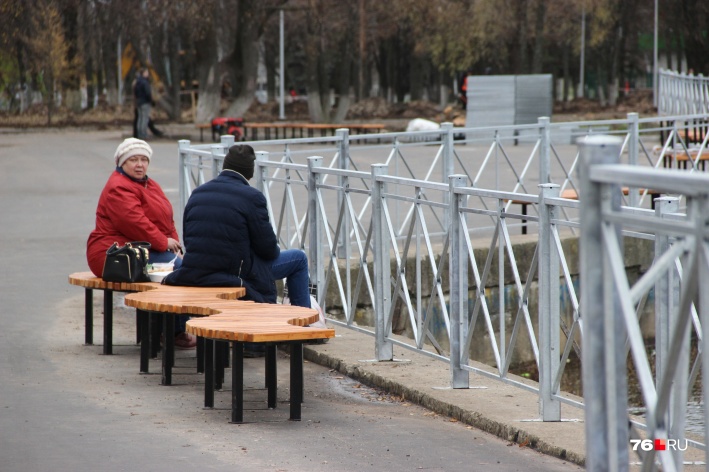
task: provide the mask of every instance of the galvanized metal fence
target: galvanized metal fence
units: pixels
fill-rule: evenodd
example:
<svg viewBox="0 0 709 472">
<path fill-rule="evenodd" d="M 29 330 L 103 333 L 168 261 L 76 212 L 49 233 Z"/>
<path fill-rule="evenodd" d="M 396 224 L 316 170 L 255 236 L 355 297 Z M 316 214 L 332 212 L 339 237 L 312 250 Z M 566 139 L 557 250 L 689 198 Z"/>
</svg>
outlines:
<svg viewBox="0 0 709 472">
<path fill-rule="evenodd" d="M 658 465 L 665 471 L 681 470 L 685 464 L 683 446 L 690 442 L 705 448 L 703 443 L 688 440 L 685 432 L 688 396 L 702 368 L 701 392 L 705 392 L 709 384 L 709 352 L 704 343 L 709 325 L 709 306 L 701 288 L 709 274 L 709 235 L 706 224 L 709 217 L 709 176 L 668 170 L 644 169 L 618 164 L 617 153 L 620 141 L 602 137 L 584 143 L 581 177 L 584 197 L 581 202 L 581 277 L 584 336 L 583 370 L 588 470 L 628 470 L 630 443 L 635 445 L 643 470 L 655 470 Z M 655 263 L 635 284 L 628 280 L 623 263 L 623 231 L 655 236 Z M 629 211 L 620 205 L 619 190 L 624 185 L 650 185 L 669 194 L 682 195 L 686 202 L 686 213 L 677 213 L 677 197 L 663 199 L 654 213 Z M 655 293 L 656 305 L 655 374 L 640 330 L 636 306 L 651 288 Z M 628 422 L 627 373 L 628 351 L 641 388 L 645 414 L 645 422 Z M 708 419 L 705 409 L 701 441 L 706 442 Z"/>
<path fill-rule="evenodd" d="M 660 69 L 659 74 L 658 113 L 661 115 L 685 115 L 706 114 L 709 110 L 709 78 L 699 75 L 679 73 L 674 71 Z"/>
<path fill-rule="evenodd" d="M 284 164 L 299 163 L 304 165 L 308 156 L 323 156 L 326 168 L 367 171 L 373 163 L 388 164 L 390 175 L 427 181 L 446 183 L 448 176 L 457 173 L 466 175 L 474 187 L 521 193 L 536 193 L 536 186 L 542 183 L 558 183 L 562 194 L 566 191 L 579 192 L 574 172 L 577 167 L 579 155 L 575 144 L 580 139 L 599 132 L 620 136 L 623 140 L 621 155 L 632 165 L 657 167 L 682 165 L 692 170 L 702 167 L 707 156 L 707 134 L 701 136 L 692 132 L 695 122 L 706 121 L 706 115 L 684 115 L 648 118 L 640 118 L 632 112 L 626 119 L 564 123 L 551 123 L 548 118 L 542 118 L 534 125 L 492 127 L 462 129 L 444 123 L 439 131 L 350 136 L 347 129 L 338 130 L 334 137 L 273 140 L 250 143 L 257 149 L 269 150 L 269 160 Z M 225 135 L 219 144 L 194 145 L 186 141 L 180 142 L 180 198 L 183 207 L 193 187 L 213 177 L 219 169 L 227 148 L 233 143 L 233 138 Z M 650 198 L 647 187 L 627 194 L 626 203 L 632 206 L 649 207 Z M 397 237 L 411 215 L 410 209 L 397 214 Z M 291 221 L 284 231 L 294 232 L 299 222 Z M 290 179 L 305 181 L 304 174 L 293 174 Z M 274 178 L 278 179 L 285 172 L 276 169 Z M 505 208 L 509 211 L 516 203 L 508 201 Z M 535 207 L 528 207 L 532 216 L 537 215 Z M 528 223 L 534 226 L 536 218 Z"/>
<path fill-rule="evenodd" d="M 583 404 L 562 393 L 560 387 L 570 355 L 583 358 L 585 373 L 587 352 L 604 348 L 593 335 L 589 338 L 588 303 L 580 302 L 571 265 L 576 263 L 564 245 L 564 237 L 580 233 L 588 189 L 578 175 L 585 176 L 583 153 L 574 142 L 579 135 L 614 134 L 617 144 L 608 151 L 616 161 L 624 161 L 638 175 L 671 175 L 705 182 L 699 173 L 707 138 L 696 144 L 696 154 L 682 131 L 700 115 L 641 119 L 632 113 L 626 120 L 553 124 L 543 117 L 537 125 L 495 128 L 455 129 L 449 124 L 434 132 L 350 136 L 344 129 L 334 137 L 249 143 L 258 151 L 255 184 L 266 196 L 274 228 L 282 245 L 308 250 L 312 279 L 318 286 L 319 303 L 329 312 L 331 323 L 372 335 L 376 360 L 393 360 L 395 346 L 424 353 L 450 367 L 452 388 L 466 388 L 470 371 L 538 393 L 543 421 L 561 421 L 561 404 L 583 408 Z M 695 194 L 688 195 L 653 178 L 627 178 L 625 191 L 614 194 L 619 214 L 631 221 L 649 219 L 659 211 L 680 222 L 676 228 L 689 229 L 683 208 L 692 216 Z M 184 205 L 192 189 L 216 175 L 234 138 L 222 137 L 220 144 L 195 146 L 180 141 L 180 194 Z M 623 229 L 623 236 L 656 240 L 657 256 L 663 264 L 687 264 L 672 238 L 666 238 L 666 222 L 657 228 Z M 540 374 L 538 386 L 510 375 L 510 365 L 521 349 L 530 349 Z M 637 319 L 651 287 L 657 300 L 674 291 L 645 282 L 632 294 L 631 305 Z M 537 234 L 529 242 L 533 256 L 521 265 L 512 233 L 521 228 Z M 668 191 L 678 193 L 670 208 L 663 203 L 653 210 L 649 196 Z M 647 435 L 659 432 L 656 407 L 647 405 Z M 492 361 L 485 365 L 469 353 L 482 342 Z M 700 364 L 696 357 L 682 385 L 694 385 Z M 374 319 L 368 326 L 358 322 L 358 312 L 369 305 Z M 699 310 L 693 308 L 694 337 L 702 339 Z M 623 401 L 611 406 L 622 412 L 615 421 L 627 425 L 627 410 Z M 655 347 L 662 359 L 677 357 L 664 343 Z M 671 318 L 668 301 L 656 308 L 657 317 Z M 625 347 L 619 346 L 610 362 L 625 363 Z M 570 316 L 565 316 L 559 302 L 562 291 L 570 303 Z M 677 167 L 683 154 L 687 168 L 680 173 L 661 168 Z M 687 394 L 681 391 L 673 396 L 677 410 Z M 641 387 L 650 389 L 647 370 L 642 370 Z M 628 341 L 635 360 L 639 338 Z M 619 444 L 628 437 L 618 432 L 610 444 Z M 576 198 L 561 198 L 563 190 L 574 190 Z M 588 297 L 589 290 L 584 283 L 581 297 Z M 615 251 L 616 265 L 624 259 Z M 676 284 L 677 276 L 667 275 Z M 671 432 L 682 434 L 677 426 Z"/>
</svg>

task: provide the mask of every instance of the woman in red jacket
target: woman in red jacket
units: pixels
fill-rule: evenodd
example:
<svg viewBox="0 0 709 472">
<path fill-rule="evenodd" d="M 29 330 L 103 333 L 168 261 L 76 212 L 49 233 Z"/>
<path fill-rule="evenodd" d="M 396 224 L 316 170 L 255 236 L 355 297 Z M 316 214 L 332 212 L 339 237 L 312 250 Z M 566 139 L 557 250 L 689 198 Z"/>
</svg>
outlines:
<svg viewBox="0 0 709 472">
<path fill-rule="evenodd" d="M 107 250 L 115 241 L 120 245 L 133 241 L 148 241 L 151 245 L 149 262 L 169 262 L 174 260 L 175 269 L 181 265 L 182 260 L 179 255 L 182 250 L 174 222 L 172 206 L 159 185 L 147 176 L 147 172 L 153 151 L 147 142 L 133 138 L 128 138 L 119 145 L 114 155 L 116 168 L 109 178 L 100 196 L 96 212 L 96 224 L 87 241 L 87 258 L 90 269 L 96 275 L 100 277 L 102 273 Z M 177 316 L 175 346 L 179 348 L 193 348 L 196 344 L 196 338 L 184 332 L 184 320 Z"/>
</svg>

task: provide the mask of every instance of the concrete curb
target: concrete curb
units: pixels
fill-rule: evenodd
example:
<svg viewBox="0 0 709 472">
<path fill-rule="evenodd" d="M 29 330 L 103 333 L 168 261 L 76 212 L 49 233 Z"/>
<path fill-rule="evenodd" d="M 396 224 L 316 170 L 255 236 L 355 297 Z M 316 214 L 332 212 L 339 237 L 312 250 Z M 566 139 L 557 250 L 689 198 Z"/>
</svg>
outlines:
<svg viewBox="0 0 709 472">
<path fill-rule="evenodd" d="M 391 376 L 386 374 L 397 367 L 393 362 L 358 361 L 356 353 L 362 354 L 361 346 L 373 345 L 373 338 L 341 328 L 337 333 L 344 333 L 341 337 L 358 338 L 361 347 L 356 351 L 342 343 L 340 337 L 331 340 L 326 345 L 306 345 L 304 349 L 304 359 L 332 369 L 371 387 L 378 388 L 426 408 L 438 414 L 449 417 L 523 447 L 529 447 L 541 453 L 559 458 L 581 466 L 585 465 L 585 444 L 583 432 L 583 422 L 576 422 L 572 428 L 570 422 L 545 423 L 533 420 L 522 420 L 524 426 L 517 424 L 519 411 L 510 411 L 502 416 L 491 413 L 498 408 L 486 408 L 480 404 L 481 398 L 470 390 L 455 391 L 443 388 L 432 393 L 426 391 L 431 382 L 446 380 L 440 377 L 436 378 L 430 373 L 431 368 L 448 375 L 448 366 L 427 356 L 406 350 L 406 357 L 411 359 L 409 364 L 417 374 L 407 382 L 407 376 Z M 484 403 L 497 400 L 503 411 L 508 397 L 523 395 L 527 397 L 524 406 L 528 411 L 536 402 L 536 395 L 493 379 L 484 380 L 489 386 L 483 387 L 486 391 Z M 571 446 L 557 442 L 554 438 L 563 438 L 567 442 L 571 439 Z M 495 392 L 500 389 L 505 390 L 514 389 L 514 395 Z M 483 378 L 471 374 L 471 382 Z"/>
</svg>

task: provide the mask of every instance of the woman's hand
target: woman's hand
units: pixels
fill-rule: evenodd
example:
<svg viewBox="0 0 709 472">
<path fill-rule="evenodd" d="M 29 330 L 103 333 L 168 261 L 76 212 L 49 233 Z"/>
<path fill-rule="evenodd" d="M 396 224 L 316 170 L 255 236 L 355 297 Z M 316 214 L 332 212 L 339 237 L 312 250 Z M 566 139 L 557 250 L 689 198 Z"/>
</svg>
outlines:
<svg viewBox="0 0 709 472">
<path fill-rule="evenodd" d="M 182 252 L 182 248 L 180 242 L 172 238 L 168 237 L 168 246 L 167 250 L 174 253 L 178 254 Z"/>
</svg>

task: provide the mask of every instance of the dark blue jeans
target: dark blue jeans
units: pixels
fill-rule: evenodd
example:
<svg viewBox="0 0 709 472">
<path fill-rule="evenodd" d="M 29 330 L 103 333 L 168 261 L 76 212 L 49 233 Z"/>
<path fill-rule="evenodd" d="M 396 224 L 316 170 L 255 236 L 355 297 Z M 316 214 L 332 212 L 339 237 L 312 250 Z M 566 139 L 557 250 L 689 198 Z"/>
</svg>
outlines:
<svg viewBox="0 0 709 472">
<path fill-rule="evenodd" d="M 295 249 L 281 251 L 280 256 L 271 263 L 272 274 L 276 280 L 285 278 L 291 305 L 300 306 L 310 308 L 310 297 L 308 285 L 309 281 L 308 264 L 307 255 L 301 250 Z"/>
</svg>

